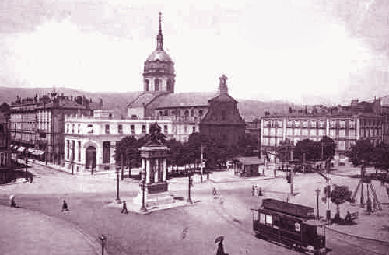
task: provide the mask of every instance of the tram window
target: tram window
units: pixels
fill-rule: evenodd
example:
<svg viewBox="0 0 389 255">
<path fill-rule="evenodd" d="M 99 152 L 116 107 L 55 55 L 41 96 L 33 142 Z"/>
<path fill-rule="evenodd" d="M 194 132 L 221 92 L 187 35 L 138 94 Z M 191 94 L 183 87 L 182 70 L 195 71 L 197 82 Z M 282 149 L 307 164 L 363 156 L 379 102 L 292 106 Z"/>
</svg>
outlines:
<svg viewBox="0 0 389 255">
<path fill-rule="evenodd" d="M 257 211 L 253 211 L 253 219 L 254 221 L 258 221 L 259 212 Z"/>
<path fill-rule="evenodd" d="M 272 215 L 266 215 L 266 224 L 268 225 L 272 225 Z"/>
<path fill-rule="evenodd" d="M 296 222 L 295 224 L 295 228 L 296 232 L 300 232 L 300 223 Z"/>
<path fill-rule="evenodd" d="M 261 213 L 260 216 L 260 223 L 265 224 L 266 220 L 265 222 L 266 216 L 266 215 Z"/>
</svg>

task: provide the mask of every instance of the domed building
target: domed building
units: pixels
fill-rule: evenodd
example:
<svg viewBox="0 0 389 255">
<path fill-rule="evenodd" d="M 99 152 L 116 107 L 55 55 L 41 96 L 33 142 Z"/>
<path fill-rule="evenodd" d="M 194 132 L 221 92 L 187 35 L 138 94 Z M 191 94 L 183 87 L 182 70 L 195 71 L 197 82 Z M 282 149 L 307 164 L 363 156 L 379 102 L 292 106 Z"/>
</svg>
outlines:
<svg viewBox="0 0 389 255">
<path fill-rule="evenodd" d="M 236 107 L 237 102 L 228 95 L 228 90 L 225 76 L 223 76 L 223 87 L 216 93 L 174 93 L 176 76 L 174 68 L 174 62 L 167 52 L 163 49 L 163 36 L 161 22 L 161 13 L 159 13 L 159 30 L 156 39 L 156 48 L 148 57 L 144 63 L 143 80 L 143 91 L 137 98 L 128 104 L 128 118 L 132 119 L 161 120 L 169 120 L 173 121 L 173 136 L 178 140 L 185 141 L 191 133 L 200 132 L 200 122 L 207 114 L 210 108 L 211 99 L 228 97 L 230 102 L 235 102 L 235 107 L 230 108 L 240 116 L 236 119 L 242 120 Z M 216 129 L 209 123 L 205 125 L 213 130 Z M 213 115 L 223 112 L 214 111 Z M 238 126 L 242 126 L 240 121 Z M 222 125 L 226 126 L 226 122 Z"/>
</svg>

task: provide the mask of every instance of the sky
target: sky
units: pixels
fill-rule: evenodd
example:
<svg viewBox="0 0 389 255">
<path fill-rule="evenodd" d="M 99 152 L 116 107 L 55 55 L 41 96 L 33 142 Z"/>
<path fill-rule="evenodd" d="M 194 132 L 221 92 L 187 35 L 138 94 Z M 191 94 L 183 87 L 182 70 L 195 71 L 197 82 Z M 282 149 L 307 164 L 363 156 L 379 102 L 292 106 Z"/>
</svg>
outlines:
<svg viewBox="0 0 389 255">
<path fill-rule="evenodd" d="M 375 97 L 389 95 L 388 77 L 389 49 L 389 0 L 228 0 L 224 1 L 208 0 L 187 1 L 125 0 L 15 0 L 0 2 L 0 86 L 17 87 L 67 87 L 93 92 L 122 92 L 142 90 L 142 74 L 144 62 L 156 47 L 156 36 L 158 32 L 158 13 L 162 11 L 162 28 L 164 36 L 164 48 L 175 61 L 176 81 L 175 92 L 216 92 L 221 74 L 227 75 L 230 95 L 238 99 L 283 100 L 298 104 L 332 104 L 349 103 L 351 99 L 370 100 Z"/>
</svg>

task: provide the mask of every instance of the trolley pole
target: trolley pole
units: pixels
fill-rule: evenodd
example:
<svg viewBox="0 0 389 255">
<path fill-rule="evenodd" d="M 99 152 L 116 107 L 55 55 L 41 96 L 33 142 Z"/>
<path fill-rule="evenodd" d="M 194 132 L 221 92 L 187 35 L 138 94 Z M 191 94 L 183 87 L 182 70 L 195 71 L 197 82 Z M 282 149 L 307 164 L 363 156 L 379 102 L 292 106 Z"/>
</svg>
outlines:
<svg viewBox="0 0 389 255">
<path fill-rule="evenodd" d="M 293 166 L 291 166 L 290 171 L 290 194 L 293 195 Z"/>
<path fill-rule="evenodd" d="M 201 160 L 200 164 L 201 174 L 201 182 L 203 182 L 203 153 L 204 147 L 201 143 Z"/>
</svg>

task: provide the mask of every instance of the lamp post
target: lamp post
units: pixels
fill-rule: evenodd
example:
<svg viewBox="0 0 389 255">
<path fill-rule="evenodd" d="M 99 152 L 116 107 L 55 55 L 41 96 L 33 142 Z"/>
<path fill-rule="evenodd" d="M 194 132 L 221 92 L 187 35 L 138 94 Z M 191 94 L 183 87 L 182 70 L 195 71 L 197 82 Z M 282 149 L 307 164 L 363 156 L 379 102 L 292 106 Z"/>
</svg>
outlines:
<svg viewBox="0 0 389 255">
<path fill-rule="evenodd" d="M 191 172 L 189 172 L 188 177 L 188 197 L 187 202 L 191 204 L 193 203 L 191 197 L 191 191 L 192 181 L 193 183 L 192 177 L 193 173 Z"/>
<path fill-rule="evenodd" d="M 319 201 L 320 189 L 318 188 L 314 191 L 316 191 L 316 196 L 317 200 L 316 198 L 317 206 L 317 217 L 318 221 L 320 219 L 319 212 Z"/>
<path fill-rule="evenodd" d="M 117 166 L 117 172 L 116 170 L 117 179 L 116 177 L 117 181 L 117 185 L 116 190 L 117 192 L 116 197 L 116 201 L 119 205 L 121 202 L 119 195 L 119 174 L 120 166 Z"/>
<path fill-rule="evenodd" d="M 104 247 L 106 243 L 107 239 L 104 235 L 100 235 L 99 238 L 101 242 L 102 251 L 102 255 L 104 255 Z"/>
<path fill-rule="evenodd" d="M 141 182 L 142 194 L 142 204 L 141 211 L 146 212 L 147 210 L 147 209 L 145 205 L 145 190 L 146 176 L 146 172 L 144 168 L 141 173 L 141 178 L 142 178 Z"/>
<path fill-rule="evenodd" d="M 205 146 L 201 145 L 201 161 L 200 165 L 201 173 L 201 182 L 203 182 L 203 153 L 204 147 Z"/>
</svg>

